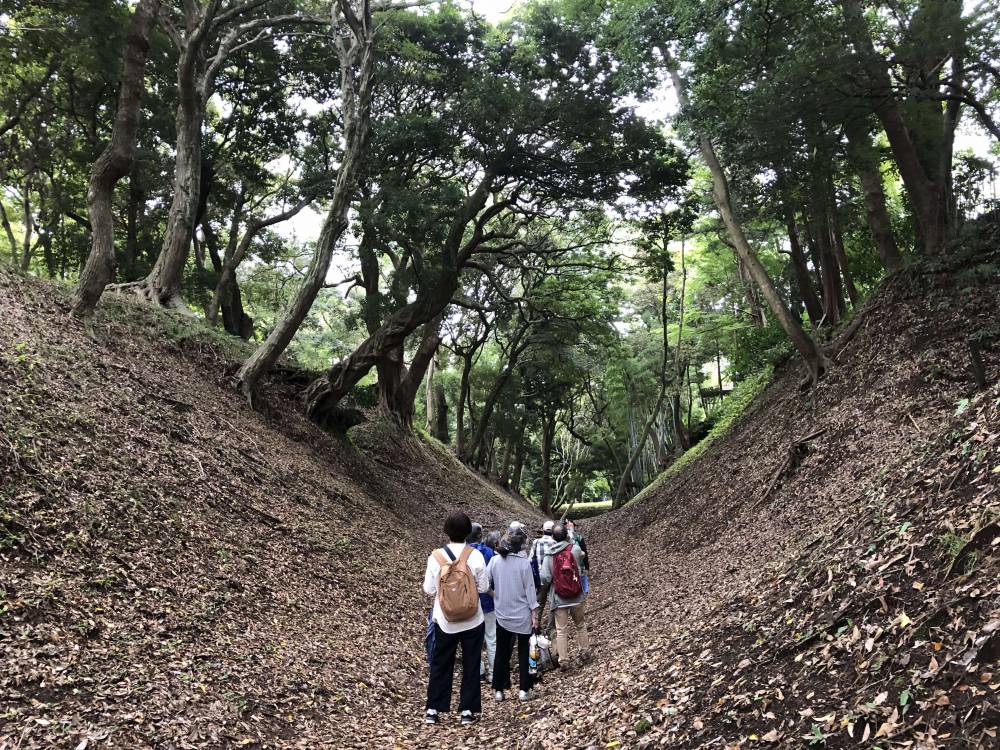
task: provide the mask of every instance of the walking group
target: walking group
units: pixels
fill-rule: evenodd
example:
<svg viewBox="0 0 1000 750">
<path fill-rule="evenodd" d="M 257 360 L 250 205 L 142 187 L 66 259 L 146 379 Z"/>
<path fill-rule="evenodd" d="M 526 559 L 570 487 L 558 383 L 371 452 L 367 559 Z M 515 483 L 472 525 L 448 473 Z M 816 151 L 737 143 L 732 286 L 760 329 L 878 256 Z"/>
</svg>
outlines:
<svg viewBox="0 0 1000 750">
<path fill-rule="evenodd" d="M 454 668 L 458 647 L 462 649 L 462 675 L 459 696 L 459 718 L 462 725 L 475 723 L 481 712 L 481 683 L 490 683 L 495 701 L 504 701 L 512 691 L 511 660 L 517 646 L 518 700 L 529 701 L 546 668 L 566 668 L 569 663 L 569 622 L 574 622 L 580 665 L 590 660 L 590 646 L 583 606 L 589 589 L 589 562 L 583 537 L 575 529 L 572 521 L 561 523 L 546 521 L 539 536 L 529 545 L 528 529 L 516 520 L 504 531 L 485 532 L 480 524 L 472 522 L 464 512 L 456 511 L 448 516 L 443 527 L 449 542 L 428 557 L 423 589 L 435 599 L 427 629 L 427 652 L 430 665 L 425 716 L 425 723 L 437 724 L 441 714 L 450 711 Z M 555 630 L 556 657 L 546 651 Z"/>
</svg>

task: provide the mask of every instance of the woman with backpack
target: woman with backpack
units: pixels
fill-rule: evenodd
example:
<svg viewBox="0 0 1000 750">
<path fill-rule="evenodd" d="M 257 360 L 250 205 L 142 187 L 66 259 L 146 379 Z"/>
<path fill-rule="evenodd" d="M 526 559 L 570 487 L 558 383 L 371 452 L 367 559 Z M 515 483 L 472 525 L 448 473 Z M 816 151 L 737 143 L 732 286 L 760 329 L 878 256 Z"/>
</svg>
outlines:
<svg viewBox="0 0 1000 750">
<path fill-rule="evenodd" d="M 529 700 L 532 678 L 529 669 L 529 643 L 532 632 L 537 625 L 536 611 L 539 606 L 531 567 L 523 548 L 527 540 L 523 530 L 513 529 L 501 541 L 496 554 L 490 561 L 486 571 L 493 590 L 496 621 L 497 642 L 492 684 L 497 702 L 504 700 L 504 691 L 511 688 L 510 664 L 515 638 L 517 642 L 519 679 L 519 700 Z"/>
<path fill-rule="evenodd" d="M 538 602 L 544 602 L 551 591 L 551 605 L 555 614 L 556 644 L 560 665 L 565 665 L 568 657 L 568 628 L 570 618 L 574 621 L 578 643 L 581 651 L 581 662 L 589 658 L 589 637 L 584 616 L 584 602 L 585 596 L 582 583 L 583 553 L 579 546 L 569 542 L 566 528 L 561 524 L 554 527 L 552 534 L 553 542 L 548 548 L 540 571 L 541 585 L 538 595 Z"/>
<path fill-rule="evenodd" d="M 465 542 L 472 529 L 471 519 L 463 512 L 457 510 L 447 517 L 443 529 L 449 541 L 445 547 L 434 550 L 428 558 L 423 587 L 426 593 L 434 597 L 432 616 L 433 639 L 425 716 L 425 723 L 438 724 L 439 714 L 450 710 L 454 666 L 457 648 L 462 645 L 463 664 L 459 706 L 461 725 L 473 724 L 481 711 L 481 697 L 479 668 L 485 630 L 484 617 L 479 598 L 489 587 L 483 555 Z"/>
</svg>

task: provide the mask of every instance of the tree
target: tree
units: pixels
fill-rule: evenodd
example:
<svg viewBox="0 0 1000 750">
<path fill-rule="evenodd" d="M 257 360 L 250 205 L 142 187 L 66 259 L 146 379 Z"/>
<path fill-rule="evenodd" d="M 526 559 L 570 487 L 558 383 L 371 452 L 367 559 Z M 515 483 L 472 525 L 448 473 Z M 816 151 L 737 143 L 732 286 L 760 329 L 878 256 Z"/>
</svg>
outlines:
<svg viewBox="0 0 1000 750">
<path fill-rule="evenodd" d="M 73 303 L 73 313 L 79 316 L 89 316 L 93 311 L 106 285 L 114 280 L 115 262 L 112 199 L 115 184 L 131 170 L 140 115 L 140 102 L 144 86 L 144 74 L 150 35 L 160 9 L 160 0 L 141 0 L 136 7 L 126 44 L 118 108 L 110 142 L 94 164 L 87 195 L 92 243 L 87 262 L 82 272 Z"/>
<path fill-rule="evenodd" d="M 218 75 L 233 53 L 265 39 L 273 40 L 272 31 L 288 24 L 312 22 L 298 12 L 281 12 L 282 0 L 244 0 L 225 6 L 222 0 L 192 0 L 183 4 L 183 13 L 177 19 L 170 14 L 163 16 L 163 24 L 179 53 L 177 68 L 176 153 L 171 203 L 162 247 L 153 267 L 144 279 L 119 286 L 118 291 L 132 291 L 143 300 L 167 307 L 184 307 L 180 295 L 182 275 L 194 234 L 199 207 L 202 197 L 202 131 L 207 105 L 216 88 Z"/>
<path fill-rule="evenodd" d="M 710 140 L 702 134 L 697 139 L 702 155 L 711 173 L 713 186 L 713 198 L 740 260 L 763 295 L 771 311 L 805 362 L 812 380 L 819 379 L 830 364 L 816 342 L 807 334 L 785 305 L 766 270 L 760 262 L 748 241 L 742 226 L 733 209 L 727 177 Z M 682 107 L 687 106 L 687 95 L 676 64 L 668 63 L 670 76 Z"/>
<path fill-rule="evenodd" d="M 349 0 L 338 0 L 332 23 L 340 71 L 341 115 L 345 145 L 326 219 L 306 276 L 288 308 L 264 342 L 242 366 L 237 377 L 243 392 L 252 403 L 260 377 L 273 367 L 302 323 L 325 281 L 335 246 L 347 227 L 347 216 L 366 154 L 370 127 L 370 112 L 374 71 L 374 45 L 375 29 L 372 18 L 372 7 L 368 0 L 363 0 L 356 6 Z"/>
<path fill-rule="evenodd" d="M 930 119 L 937 121 L 920 128 L 911 123 L 892 84 L 886 60 L 876 49 L 862 12 L 860 0 L 841 0 L 846 35 L 856 52 L 859 68 L 864 76 L 872 108 L 884 128 L 912 204 L 925 251 L 929 254 L 941 253 L 948 235 L 949 213 L 947 207 L 954 133 L 959 115 L 952 106 L 944 110 L 936 103 L 938 114 Z M 948 86 L 957 92 L 962 90 L 961 3 L 954 0 L 943 2 L 922 2 L 916 15 L 927 26 L 920 38 L 925 46 L 918 67 L 934 81 L 922 83 L 933 100 L 937 98 L 939 68 L 950 59 L 952 66 L 952 79 Z M 922 133 L 926 139 L 922 149 L 919 139 Z"/>
<path fill-rule="evenodd" d="M 445 238 L 432 260 L 424 256 L 423 281 L 413 298 L 386 318 L 379 329 L 350 356 L 336 363 L 306 391 L 308 413 L 322 423 L 337 421 L 337 404 L 370 370 L 404 342 L 413 331 L 442 312 L 456 293 L 462 273 L 474 264 L 476 255 L 501 253 L 524 243 L 523 225 L 612 199 L 620 192 L 619 175 L 629 169 L 637 169 L 661 143 L 654 133 L 618 102 L 611 71 L 614 62 L 609 54 L 596 54 L 582 32 L 548 6 L 536 6 L 498 35 L 487 37 L 480 28 L 480 45 L 473 48 L 477 59 L 466 68 L 472 79 L 464 84 L 465 99 L 455 103 L 463 130 L 455 133 L 454 151 L 439 168 L 464 179 L 464 188 L 444 211 L 449 218 Z"/>
</svg>

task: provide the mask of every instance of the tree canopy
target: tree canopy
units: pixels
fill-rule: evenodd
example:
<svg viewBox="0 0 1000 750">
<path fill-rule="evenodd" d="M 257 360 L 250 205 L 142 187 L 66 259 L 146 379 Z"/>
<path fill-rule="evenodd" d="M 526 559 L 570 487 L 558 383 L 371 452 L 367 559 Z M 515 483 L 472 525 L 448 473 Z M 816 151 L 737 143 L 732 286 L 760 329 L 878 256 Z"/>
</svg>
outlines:
<svg viewBox="0 0 1000 750">
<path fill-rule="evenodd" d="M 892 2 L 762 0 L 532 0 L 494 22 L 459 3 L 369 2 L 365 0 L 69 0 L 59 3 L 13 0 L 0 15 L 0 210 L 4 263 L 75 287 L 74 311 L 89 320 L 103 294 L 116 293 L 181 312 L 258 346 L 233 379 L 256 406 L 276 382 L 293 382 L 311 419 L 337 431 L 379 414 L 405 429 L 425 429 L 469 464 L 552 513 L 587 501 L 627 502 L 710 432 L 734 391 L 794 354 L 804 359 L 807 384 L 837 365 L 825 349 L 883 280 L 913 264 L 947 256 L 970 218 L 995 209 L 1000 11 L 950 0 Z"/>
</svg>

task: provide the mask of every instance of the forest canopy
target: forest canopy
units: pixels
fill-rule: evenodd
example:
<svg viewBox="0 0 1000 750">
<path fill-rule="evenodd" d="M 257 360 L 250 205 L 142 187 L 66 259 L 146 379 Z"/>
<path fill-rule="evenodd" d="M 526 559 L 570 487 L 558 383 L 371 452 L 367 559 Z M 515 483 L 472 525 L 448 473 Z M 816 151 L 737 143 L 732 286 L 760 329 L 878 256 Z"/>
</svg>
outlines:
<svg viewBox="0 0 1000 750">
<path fill-rule="evenodd" d="M 233 388 L 258 406 L 276 381 L 294 384 L 311 419 L 336 431 L 379 413 L 405 430 L 425 430 L 475 468 L 554 513 L 576 503 L 629 500 L 732 420 L 777 364 L 794 356 L 804 361 L 807 386 L 838 365 L 828 350 L 885 278 L 950 254 L 970 219 L 997 210 L 996 159 L 1000 125 L 1000 10 L 956 0 L 830 1 L 535 0 L 490 21 L 476 4 L 340 0 L 6 0 L 0 12 L 0 258 L 19 272 L 57 280 L 72 289 L 73 313 L 88 323 L 110 293 L 127 297 L 248 343 Z"/>
</svg>

